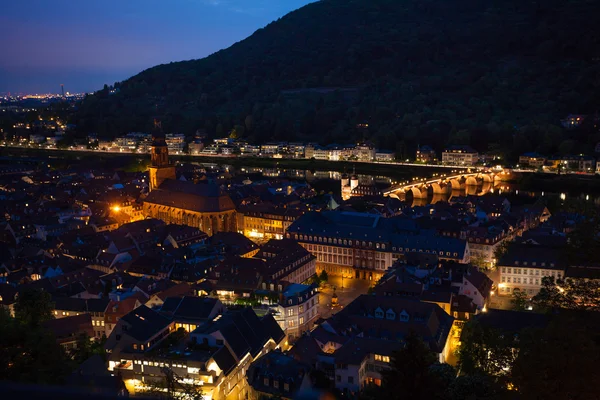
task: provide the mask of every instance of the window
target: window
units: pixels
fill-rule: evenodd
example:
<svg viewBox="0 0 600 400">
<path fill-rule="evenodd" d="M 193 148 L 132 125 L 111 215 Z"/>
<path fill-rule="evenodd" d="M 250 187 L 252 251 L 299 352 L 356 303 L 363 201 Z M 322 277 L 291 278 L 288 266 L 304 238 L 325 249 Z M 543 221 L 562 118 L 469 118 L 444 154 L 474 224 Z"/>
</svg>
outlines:
<svg viewBox="0 0 600 400">
<path fill-rule="evenodd" d="M 279 387 L 279 381 L 275 379 L 274 379 L 273 383 L 273 387 L 278 389 Z"/>
<path fill-rule="evenodd" d="M 353 384 L 354 382 L 353 376 L 349 376 L 348 378 L 348 382 L 349 384 Z"/>
<path fill-rule="evenodd" d="M 221 339 L 216 339 L 216 345 L 221 346 L 224 344 L 223 340 Z"/>
<path fill-rule="evenodd" d="M 269 379 L 270 378 L 266 377 L 264 379 L 264 384 L 265 386 L 269 386 Z"/>
<path fill-rule="evenodd" d="M 134 343 L 133 345 L 133 349 L 136 350 L 138 349 L 138 345 Z"/>
<path fill-rule="evenodd" d="M 289 385 L 288 383 L 284 383 L 284 391 L 289 392 Z"/>
<path fill-rule="evenodd" d="M 341 382 L 341 376 L 340 375 L 336 375 L 336 380 L 337 382 Z"/>
<path fill-rule="evenodd" d="M 290 320 L 289 322 L 288 320 L 288 327 L 295 327 L 295 322 L 294 320 Z"/>
<path fill-rule="evenodd" d="M 305 306 L 301 305 L 300 304 L 298 312 L 299 314 L 304 312 L 304 307 Z"/>
<path fill-rule="evenodd" d="M 304 322 L 304 317 L 300 317 L 299 319 L 299 323 L 301 326 Z"/>
<path fill-rule="evenodd" d="M 293 316 L 294 314 L 294 310 L 295 309 L 291 308 L 289 309 L 288 310 L 288 316 Z"/>
</svg>

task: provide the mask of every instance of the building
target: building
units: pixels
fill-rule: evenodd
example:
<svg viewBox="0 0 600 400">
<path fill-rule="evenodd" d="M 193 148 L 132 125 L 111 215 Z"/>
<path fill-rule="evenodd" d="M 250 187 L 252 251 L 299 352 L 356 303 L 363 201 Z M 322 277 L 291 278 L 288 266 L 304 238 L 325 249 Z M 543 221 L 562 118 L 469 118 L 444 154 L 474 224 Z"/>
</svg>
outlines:
<svg viewBox="0 0 600 400">
<path fill-rule="evenodd" d="M 298 361 L 289 356 L 277 351 L 274 351 L 267 354 L 253 362 L 248 369 L 246 376 L 249 385 L 248 400 L 262 400 L 270 398 L 275 398 L 285 400 L 295 399 L 300 392 L 310 390 L 313 386 L 309 373 L 311 370 L 311 366 Z"/>
<path fill-rule="evenodd" d="M 236 218 L 235 205 L 229 196 L 223 193 L 219 187 L 214 184 L 198 184 L 188 181 L 176 180 L 175 167 L 169 164 L 168 155 L 168 148 L 161 133 L 157 131 L 154 138 L 152 148 L 152 162 L 149 170 L 150 180 L 150 192 L 143 202 L 143 213 L 146 217 L 160 219 L 168 223 L 186 225 L 198 228 L 210 236 L 218 232 L 236 232 Z"/>
<path fill-rule="evenodd" d="M 269 155 L 280 154 L 282 151 L 283 144 L 278 142 L 268 142 L 270 143 L 263 144 L 261 147 L 261 153 L 264 155 Z"/>
<path fill-rule="evenodd" d="M 296 242 L 285 239 L 283 240 L 271 240 L 262 247 L 255 257 L 251 258 L 228 256 L 218 265 L 214 269 L 209 276 L 209 280 L 213 283 L 217 295 L 224 303 L 230 303 L 242 300 L 270 303 L 269 293 L 282 292 L 286 283 L 303 283 L 315 274 L 316 268 L 315 257 Z"/>
<path fill-rule="evenodd" d="M 594 157 L 582 155 L 574 155 L 576 156 L 553 157 L 548 159 L 544 169 L 552 171 L 556 170 L 560 171 L 561 169 L 569 172 L 586 173 L 594 173 L 596 170 L 596 162 Z"/>
<path fill-rule="evenodd" d="M 105 326 L 105 313 L 108 307 L 110 301 L 108 298 L 92 299 L 86 299 L 66 297 L 53 297 L 54 308 L 53 315 L 57 319 L 86 314 L 91 315 L 91 322 L 93 329 L 93 338 L 100 339 L 106 335 Z"/>
<path fill-rule="evenodd" d="M 249 238 L 255 239 L 282 239 L 287 229 L 303 212 L 298 209 L 286 207 L 278 207 L 270 205 L 259 204 L 257 205 L 247 205 L 239 208 L 237 214 L 237 224 L 238 232 Z"/>
<path fill-rule="evenodd" d="M 77 348 L 77 343 L 83 335 L 87 336 L 89 338 L 94 338 L 94 330 L 92 324 L 92 318 L 90 314 L 80 314 L 62 318 L 49 320 L 43 323 L 43 327 L 55 337 L 58 344 L 62 346 L 67 352 Z"/>
<path fill-rule="evenodd" d="M 511 295 L 516 292 L 524 292 L 530 297 L 536 295 L 542 287 L 542 279 L 545 277 L 551 277 L 559 279 L 565 276 L 566 266 L 561 256 L 561 248 L 519 243 L 511 243 L 503 256 L 498 260 L 497 267 L 500 274 L 500 283 L 498 281 L 499 295 Z"/>
<path fill-rule="evenodd" d="M 184 134 L 165 134 L 165 141 L 167 145 L 169 151 L 173 154 L 183 154 L 186 143 Z"/>
<path fill-rule="evenodd" d="M 395 161 L 395 156 L 394 152 L 390 151 L 380 150 L 375 153 L 375 160 L 379 162 L 391 162 Z"/>
<path fill-rule="evenodd" d="M 365 182 L 366 181 L 360 182 L 358 177 L 354 174 L 349 178 L 347 174 L 343 174 L 340 181 L 341 185 L 341 194 L 344 201 L 348 200 L 353 197 L 374 196 L 381 196 L 382 194 L 380 189 L 376 185 L 373 180 Z"/>
<path fill-rule="evenodd" d="M 183 328 L 187 332 L 191 332 L 200 326 L 209 322 L 225 312 L 225 307 L 218 299 L 207 297 L 184 296 L 182 297 L 168 297 L 161 306 L 159 313 L 175 322 L 175 329 Z"/>
<path fill-rule="evenodd" d="M 491 267 L 496 263 L 495 256 L 496 252 L 509 237 L 510 233 L 495 226 L 490 227 L 474 227 L 469 229 L 467 241 L 468 240 L 471 253 L 471 262 L 479 262 L 480 266 Z"/>
<path fill-rule="evenodd" d="M 271 239 L 264 245 L 255 257 L 266 261 L 268 273 L 263 281 L 272 281 L 279 280 L 291 283 L 303 283 L 313 276 L 316 272 L 316 258 L 302 246 L 295 241 L 287 239 L 279 240 L 275 240 Z"/>
<path fill-rule="evenodd" d="M 142 305 L 119 319 L 110 335 L 107 339 L 105 347 L 109 353 L 118 354 L 122 351 L 137 351 L 142 352 L 150 350 L 160 343 L 165 337 L 175 330 L 175 324 L 173 321 L 143 305 Z M 116 366 L 114 361 L 112 367 Z"/>
<path fill-rule="evenodd" d="M 290 142 L 288 145 L 288 151 L 293 157 L 294 158 L 304 158 L 305 156 L 305 148 L 306 146 L 302 143 L 294 142 Z"/>
<path fill-rule="evenodd" d="M 383 378 L 382 372 L 390 369 L 390 364 L 391 358 L 394 352 L 402 349 L 402 344 L 398 341 L 374 339 L 355 337 L 345 344 L 338 350 L 333 353 L 334 364 L 335 368 L 335 387 L 345 393 L 355 393 L 369 385 L 374 385 L 381 386 Z"/>
<path fill-rule="evenodd" d="M 359 185 L 359 181 L 357 175 L 353 174 L 350 178 L 347 174 L 343 174 L 341 178 L 341 194 L 343 200 L 347 200 L 351 198 L 353 192 Z"/>
<path fill-rule="evenodd" d="M 276 306 L 272 307 L 275 319 L 286 334 L 290 343 L 300 337 L 303 333 L 311 330 L 315 322 L 319 317 L 318 307 L 319 301 L 318 287 L 315 285 L 291 284 L 280 295 L 280 299 Z"/>
<path fill-rule="evenodd" d="M 384 218 L 378 215 L 363 213 L 326 211 L 306 213 L 295 221 L 288 230 L 286 237 L 296 240 L 317 258 L 317 274 L 324 269 L 328 274 L 350 278 L 359 278 L 377 281 L 389 266 L 409 252 L 420 252 L 436 254 L 441 258 L 466 263 L 471 259 L 467 240 L 437 236 L 430 233 L 419 233 L 413 220 L 397 218 Z"/>
<path fill-rule="evenodd" d="M 463 165 L 470 166 L 474 165 L 478 162 L 479 158 L 478 152 L 469 146 L 462 146 L 456 145 L 448 148 L 443 151 L 442 156 L 442 163 L 449 165 Z"/>
<path fill-rule="evenodd" d="M 311 157 L 317 160 L 329 160 L 330 152 L 327 148 L 319 147 L 321 146 L 315 146 Z"/>
<path fill-rule="evenodd" d="M 527 167 L 527 166 L 535 168 L 541 168 L 546 161 L 546 157 L 538 153 L 531 152 L 523 154 L 519 158 L 519 165 L 522 166 Z"/>
<path fill-rule="evenodd" d="M 283 344 L 285 336 L 270 314 L 260 319 L 250 308 L 229 312 L 219 316 L 188 334 L 183 331 L 173 331 L 168 319 L 151 310 L 141 308 L 123 317 L 122 321 L 127 321 L 116 329 L 107 342 L 109 353 L 109 371 L 120 376 L 134 388 L 143 394 L 148 384 L 164 382 L 167 373 L 180 383 L 202 386 L 203 397 L 218 400 L 246 398 L 247 388 L 245 374 L 252 362 Z M 166 337 L 170 338 L 168 346 L 162 345 Z M 149 339 L 151 343 L 143 343 Z"/>
<path fill-rule="evenodd" d="M 397 341 L 401 341 L 412 332 L 416 333 L 430 348 L 438 357 L 439 362 L 444 363 L 450 354 L 450 333 L 455 319 L 436 304 L 406 298 L 374 295 L 361 295 L 346 307 L 320 325 L 330 333 L 358 338 Z M 335 357 L 338 350 L 333 353 Z"/>
<path fill-rule="evenodd" d="M 375 159 L 376 153 L 375 148 L 371 145 L 367 143 L 360 143 L 355 146 L 354 153 L 358 161 L 363 162 L 371 162 Z"/>
</svg>

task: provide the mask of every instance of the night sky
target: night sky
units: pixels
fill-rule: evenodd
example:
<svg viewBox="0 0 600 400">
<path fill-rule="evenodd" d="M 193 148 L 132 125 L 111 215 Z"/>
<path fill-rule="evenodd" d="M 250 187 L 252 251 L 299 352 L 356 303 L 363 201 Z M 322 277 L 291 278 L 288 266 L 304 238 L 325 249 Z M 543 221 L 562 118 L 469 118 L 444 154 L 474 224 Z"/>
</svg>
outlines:
<svg viewBox="0 0 600 400">
<path fill-rule="evenodd" d="M 91 91 L 101 88 L 103 84 L 123 80 L 151 66 L 168 62 L 201 58 L 243 39 L 270 22 L 314 0 L 19 0 L 3 2 L 0 14 L 0 92 L 43 93 L 58 93 L 62 82 L 66 91 L 74 92 Z"/>
</svg>

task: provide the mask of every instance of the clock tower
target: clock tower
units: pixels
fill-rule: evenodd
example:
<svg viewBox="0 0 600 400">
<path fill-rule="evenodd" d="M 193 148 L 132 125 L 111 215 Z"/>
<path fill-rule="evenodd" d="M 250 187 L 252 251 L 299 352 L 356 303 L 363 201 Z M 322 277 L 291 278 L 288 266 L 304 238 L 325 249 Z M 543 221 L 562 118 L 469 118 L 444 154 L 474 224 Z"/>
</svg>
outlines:
<svg viewBox="0 0 600 400">
<path fill-rule="evenodd" d="M 158 187 L 167 179 L 176 179 L 175 167 L 169 163 L 168 154 L 168 149 L 162 129 L 160 121 L 156 119 L 154 121 L 154 130 L 152 135 L 151 158 L 151 165 L 149 169 L 150 184 L 149 186 L 150 192 Z"/>
</svg>

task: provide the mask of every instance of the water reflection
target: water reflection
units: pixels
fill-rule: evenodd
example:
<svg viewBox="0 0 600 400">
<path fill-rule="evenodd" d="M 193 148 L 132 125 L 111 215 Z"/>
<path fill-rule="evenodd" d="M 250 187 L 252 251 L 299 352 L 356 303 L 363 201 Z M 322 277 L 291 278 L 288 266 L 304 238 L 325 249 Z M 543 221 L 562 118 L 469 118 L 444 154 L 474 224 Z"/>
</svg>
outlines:
<svg viewBox="0 0 600 400">
<path fill-rule="evenodd" d="M 557 196 L 563 201 L 573 198 L 592 202 L 600 206 L 600 193 L 593 194 L 585 193 L 552 193 L 545 191 L 538 191 L 524 190 L 519 184 L 498 181 L 492 182 L 485 181 L 476 186 L 469 186 L 463 187 L 459 190 L 455 190 L 450 186 L 434 192 L 433 186 L 429 186 L 425 196 L 415 197 L 412 192 L 404 193 L 396 193 L 398 198 L 407 202 L 412 206 L 420 206 L 448 201 L 455 197 L 495 195 L 514 195 L 535 198 L 549 196 Z M 219 166 L 237 174 L 250 175 L 256 175 L 266 178 L 282 178 L 302 180 L 318 186 L 325 186 L 325 190 L 336 194 L 340 193 L 342 176 L 344 172 L 334 171 L 254 167 L 242 167 L 237 169 L 231 166 L 221 165 Z M 398 182 L 390 177 L 381 175 L 356 174 L 361 185 L 376 185 L 382 192 Z M 337 181 L 339 185 L 331 185 L 332 181 Z M 219 167 L 215 163 L 213 167 Z M 350 171 L 347 175 L 353 175 Z"/>
</svg>

